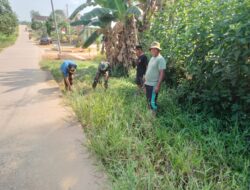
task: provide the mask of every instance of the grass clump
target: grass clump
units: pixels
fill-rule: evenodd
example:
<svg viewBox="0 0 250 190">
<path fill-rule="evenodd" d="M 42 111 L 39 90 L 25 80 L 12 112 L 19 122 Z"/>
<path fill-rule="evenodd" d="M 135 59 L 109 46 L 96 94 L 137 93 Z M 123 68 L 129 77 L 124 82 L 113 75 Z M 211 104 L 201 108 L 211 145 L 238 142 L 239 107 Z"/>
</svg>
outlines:
<svg viewBox="0 0 250 190">
<path fill-rule="evenodd" d="M 5 48 L 14 44 L 17 38 L 18 34 L 17 29 L 16 32 L 14 34 L 8 35 L 7 35 L 0 33 L 0 52 Z"/>
<path fill-rule="evenodd" d="M 96 90 L 91 90 L 91 84 L 94 77 L 98 61 L 78 62 L 78 69 L 76 78 L 75 89 L 73 93 L 65 95 L 69 103 L 73 108 L 80 121 L 83 125 L 89 140 L 88 146 L 97 156 L 102 162 L 112 182 L 112 188 L 115 190 L 131 190 L 200 189 L 214 189 L 218 190 L 225 189 L 240 190 L 249 188 L 249 168 L 250 164 L 249 145 L 249 128 L 243 131 L 239 129 L 237 123 L 229 123 L 225 125 L 220 120 L 209 117 L 201 113 L 191 114 L 180 109 L 177 104 L 174 90 L 162 90 L 159 97 L 160 109 L 157 117 L 153 117 L 151 113 L 147 108 L 144 95 L 136 95 L 136 85 L 133 84 L 133 78 L 110 78 L 110 88 L 106 91 L 98 85 Z M 50 69 L 56 80 L 61 81 L 61 74 L 59 70 L 60 62 L 44 61 L 41 64 L 43 68 Z"/>
</svg>

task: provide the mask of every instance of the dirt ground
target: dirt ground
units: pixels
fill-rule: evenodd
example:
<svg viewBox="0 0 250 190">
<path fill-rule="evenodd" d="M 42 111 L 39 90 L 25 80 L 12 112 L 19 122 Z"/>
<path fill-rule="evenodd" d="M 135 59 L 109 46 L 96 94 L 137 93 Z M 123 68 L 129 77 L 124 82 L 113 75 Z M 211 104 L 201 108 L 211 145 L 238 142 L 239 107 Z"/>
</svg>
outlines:
<svg viewBox="0 0 250 190">
<path fill-rule="evenodd" d="M 49 59 L 53 60 L 58 59 L 71 59 L 84 61 L 85 60 L 90 60 L 96 57 L 99 53 L 95 45 L 90 46 L 90 47 L 85 49 L 81 48 L 77 48 L 72 46 L 65 45 L 61 45 L 61 52 L 62 52 L 60 56 L 59 55 L 57 44 L 53 44 L 49 45 L 40 45 L 38 46 L 44 50 L 43 53 L 42 58 L 45 59 Z"/>
</svg>

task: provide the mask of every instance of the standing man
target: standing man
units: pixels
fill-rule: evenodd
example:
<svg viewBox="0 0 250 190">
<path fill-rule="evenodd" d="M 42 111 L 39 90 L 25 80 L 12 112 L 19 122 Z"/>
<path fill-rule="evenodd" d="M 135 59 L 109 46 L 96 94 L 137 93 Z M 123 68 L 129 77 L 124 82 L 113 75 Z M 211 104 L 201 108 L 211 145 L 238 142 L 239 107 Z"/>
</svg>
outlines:
<svg viewBox="0 0 250 190">
<path fill-rule="evenodd" d="M 164 79 L 164 71 L 166 68 L 166 61 L 162 56 L 160 53 L 161 50 L 159 42 L 153 42 L 150 47 L 150 52 L 151 50 L 152 57 L 150 60 L 146 71 L 145 80 L 146 97 L 148 102 L 149 107 L 155 114 L 157 110 L 157 100 L 158 94 L 160 90 L 161 84 Z"/>
<path fill-rule="evenodd" d="M 143 80 L 144 75 L 145 75 L 148 63 L 148 61 L 147 57 L 144 53 L 141 45 L 137 45 L 135 49 L 136 54 L 138 58 L 136 64 L 137 68 L 136 77 L 136 83 L 138 87 L 139 90 L 142 89 L 144 81 Z"/>
<path fill-rule="evenodd" d="M 73 80 L 73 76 L 75 72 L 77 67 L 76 63 L 72 62 L 74 61 L 69 60 L 65 60 L 61 65 L 61 67 L 60 68 L 63 75 L 65 87 L 66 91 L 72 91 Z"/>
</svg>

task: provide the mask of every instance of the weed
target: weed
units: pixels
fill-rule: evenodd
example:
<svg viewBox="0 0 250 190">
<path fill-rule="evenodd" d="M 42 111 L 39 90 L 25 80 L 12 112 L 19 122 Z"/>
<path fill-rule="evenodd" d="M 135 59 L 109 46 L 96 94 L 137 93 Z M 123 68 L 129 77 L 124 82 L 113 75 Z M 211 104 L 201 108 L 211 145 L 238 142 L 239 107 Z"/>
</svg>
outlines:
<svg viewBox="0 0 250 190">
<path fill-rule="evenodd" d="M 5 48 L 9 46 L 14 44 L 17 38 L 18 34 L 17 30 L 14 34 L 8 36 L 0 33 L 0 51 L 1 51 Z"/>
<path fill-rule="evenodd" d="M 75 90 L 72 94 L 66 95 L 67 102 L 73 107 L 76 114 L 83 125 L 89 140 L 88 147 L 93 151 L 102 162 L 112 182 L 114 190 L 123 190 L 200 189 L 218 189 L 247 190 L 249 183 L 249 169 L 250 165 L 249 144 L 249 130 L 242 131 L 238 129 L 237 123 L 228 124 L 226 130 L 223 130 L 221 121 L 217 119 L 205 116 L 201 113 L 192 114 L 182 110 L 177 106 L 175 92 L 171 89 L 161 92 L 159 97 L 160 111 L 156 118 L 152 116 L 151 112 L 147 110 L 146 101 L 144 95 L 135 95 L 137 87 L 132 82 L 132 77 L 128 78 L 110 78 L 110 88 L 106 91 L 100 87 L 95 90 L 91 90 L 91 83 L 94 77 L 97 66 L 97 62 L 78 62 L 78 73 L 76 79 Z M 51 71 L 58 82 L 62 78 L 59 70 L 59 62 L 44 61 L 40 64 Z"/>
</svg>

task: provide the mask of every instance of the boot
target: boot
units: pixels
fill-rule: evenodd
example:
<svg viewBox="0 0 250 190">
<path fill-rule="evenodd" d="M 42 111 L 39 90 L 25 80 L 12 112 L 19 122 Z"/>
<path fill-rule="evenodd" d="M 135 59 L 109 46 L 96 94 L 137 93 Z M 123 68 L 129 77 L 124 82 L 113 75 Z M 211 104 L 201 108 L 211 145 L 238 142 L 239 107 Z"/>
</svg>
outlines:
<svg viewBox="0 0 250 190">
<path fill-rule="evenodd" d="M 92 88 L 95 89 L 97 85 L 97 81 L 95 79 L 92 85 Z"/>
<path fill-rule="evenodd" d="M 105 81 L 104 86 L 106 90 L 108 87 L 108 81 Z"/>
</svg>

